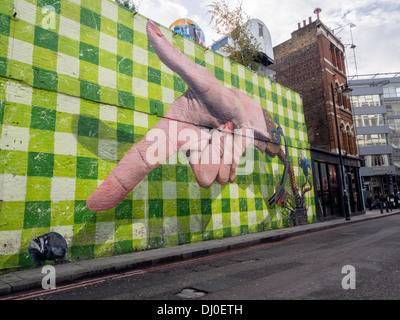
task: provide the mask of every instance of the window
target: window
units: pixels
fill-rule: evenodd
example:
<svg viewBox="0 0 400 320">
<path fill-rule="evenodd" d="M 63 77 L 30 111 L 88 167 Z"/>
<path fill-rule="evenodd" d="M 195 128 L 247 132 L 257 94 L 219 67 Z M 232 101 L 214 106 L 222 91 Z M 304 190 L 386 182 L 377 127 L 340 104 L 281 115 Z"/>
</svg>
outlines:
<svg viewBox="0 0 400 320">
<path fill-rule="evenodd" d="M 263 25 L 259 23 L 258 22 L 259 36 L 259 37 L 263 38 L 264 37 L 263 30 Z"/>
<path fill-rule="evenodd" d="M 378 106 L 382 105 L 382 103 L 380 95 L 367 95 L 363 96 L 351 96 L 351 103 L 352 107 L 359 107 L 374 106 Z"/>
<path fill-rule="evenodd" d="M 367 135 L 357 135 L 356 139 L 358 147 L 364 147 L 379 146 L 383 146 L 387 145 L 387 135 L 385 134 L 371 134 Z"/>
<path fill-rule="evenodd" d="M 355 123 L 357 127 L 361 127 L 378 126 L 384 126 L 385 124 L 385 119 L 383 114 L 374 114 L 370 115 L 363 115 L 353 116 L 353 120 Z"/>
</svg>

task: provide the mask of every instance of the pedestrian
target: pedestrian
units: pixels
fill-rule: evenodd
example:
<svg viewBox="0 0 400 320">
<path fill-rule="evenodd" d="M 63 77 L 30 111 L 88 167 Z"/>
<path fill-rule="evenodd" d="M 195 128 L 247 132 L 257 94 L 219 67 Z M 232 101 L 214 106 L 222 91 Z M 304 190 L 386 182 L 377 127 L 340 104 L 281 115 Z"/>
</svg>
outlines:
<svg viewBox="0 0 400 320">
<path fill-rule="evenodd" d="M 394 196 L 394 208 L 397 208 L 399 205 L 399 199 L 398 192 L 396 192 Z"/>
<path fill-rule="evenodd" d="M 386 212 L 389 212 L 390 200 L 388 194 L 385 194 L 385 199 L 386 203 L 385 204 L 386 208 Z"/>
<path fill-rule="evenodd" d="M 385 207 L 386 199 L 385 201 L 385 196 L 383 194 L 379 193 L 380 210 L 381 214 L 383 213 L 383 208 Z"/>
<path fill-rule="evenodd" d="M 370 193 L 367 198 L 367 204 L 369 211 L 372 211 L 372 197 L 371 193 Z"/>
</svg>

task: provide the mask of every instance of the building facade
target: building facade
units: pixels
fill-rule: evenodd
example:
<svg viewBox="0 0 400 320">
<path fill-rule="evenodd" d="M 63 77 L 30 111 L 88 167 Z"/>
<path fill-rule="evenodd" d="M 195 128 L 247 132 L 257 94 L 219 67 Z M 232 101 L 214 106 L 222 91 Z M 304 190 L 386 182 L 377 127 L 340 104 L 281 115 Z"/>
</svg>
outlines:
<svg viewBox="0 0 400 320">
<path fill-rule="evenodd" d="M 351 97 L 351 101 L 355 126 L 355 130 L 359 155 L 364 159 L 364 165 L 360 170 L 364 186 L 364 190 L 372 194 L 376 199 L 380 193 L 389 195 L 399 192 L 400 180 L 399 181 L 400 170 L 400 74 L 378 74 L 371 75 L 359 76 L 355 79 L 349 81 L 350 85 L 353 89 Z"/>
<path fill-rule="evenodd" d="M 361 163 L 358 157 L 351 106 L 349 97 L 345 95 L 343 90 L 347 85 L 347 80 L 345 60 L 345 46 L 332 30 L 325 25 L 318 19 L 314 23 L 310 17 L 307 24 L 305 20 L 302 25 L 298 23 L 298 30 L 292 32 L 290 39 L 274 47 L 274 68 L 276 72 L 276 81 L 302 94 L 304 109 L 305 120 L 312 149 L 313 177 L 316 188 L 316 199 L 317 213 L 320 219 L 364 212 L 363 199 L 359 169 Z M 340 180 L 341 175 L 346 179 Z M 339 180 L 332 180 L 336 176 Z M 346 197 L 342 196 L 346 190 Z"/>
<path fill-rule="evenodd" d="M 273 52 L 272 41 L 270 33 L 267 27 L 261 20 L 257 19 L 250 19 L 248 23 L 248 28 L 251 34 L 257 41 L 259 45 L 260 51 L 259 62 L 260 62 L 259 66 L 257 70 L 258 73 L 273 80 L 275 79 L 275 72 L 271 66 L 274 62 L 274 57 Z M 224 36 L 210 46 L 211 50 L 212 50 L 224 56 L 228 55 L 222 50 L 223 46 L 228 44 L 232 45 L 232 42 L 229 36 Z"/>
</svg>

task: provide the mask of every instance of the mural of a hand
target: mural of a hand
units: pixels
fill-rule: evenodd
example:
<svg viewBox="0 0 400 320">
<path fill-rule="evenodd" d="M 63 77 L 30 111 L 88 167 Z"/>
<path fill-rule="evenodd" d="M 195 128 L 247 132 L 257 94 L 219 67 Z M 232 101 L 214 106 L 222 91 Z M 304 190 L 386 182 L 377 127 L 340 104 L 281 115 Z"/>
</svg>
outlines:
<svg viewBox="0 0 400 320">
<path fill-rule="evenodd" d="M 271 153 L 271 145 L 274 150 L 271 155 L 275 156 L 281 146 L 270 143 L 270 132 L 275 126 L 273 119 L 269 114 L 263 112 L 261 106 L 254 100 L 239 90 L 227 88 L 218 81 L 208 69 L 193 62 L 167 40 L 153 22 L 149 21 L 147 25 L 147 34 L 154 51 L 165 65 L 182 77 L 188 87 L 187 91 L 173 103 L 164 117 L 147 133 L 145 137 L 132 147 L 109 175 L 87 200 L 88 208 L 94 211 L 103 211 L 114 207 L 119 203 L 146 177 L 149 172 L 167 160 L 178 151 L 188 151 L 190 164 L 197 181 L 201 187 L 208 188 L 216 181 L 222 185 L 235 180 L 240 157 L 249 143 L 249 139 L 245 139 L 247 130 L 252 130 L 255 136 L 254 145 L 263 152 Z M 154 143 L 155 137 L 165 138 L 166 146 L 162 155 L 158 149 L 157 161 L 149 161 L 148 152 Z M 204 128 L 213 130 L 207 133 Z"/>
</svg>

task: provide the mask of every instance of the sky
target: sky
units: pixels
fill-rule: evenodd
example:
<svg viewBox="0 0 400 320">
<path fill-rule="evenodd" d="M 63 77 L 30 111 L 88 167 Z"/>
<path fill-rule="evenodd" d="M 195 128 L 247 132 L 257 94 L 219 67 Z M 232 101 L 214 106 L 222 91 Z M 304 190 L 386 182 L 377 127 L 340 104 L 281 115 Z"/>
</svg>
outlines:
<svg viewBox="0 0 400 320">
<path fill-rule="evenodd" d="M 293 0 L 242 0 L 244 12 L 252 18 L 260 19 L 268 27 L 272 40 L 273 47 L 291 38 L 291 33 L 298 28 L 297 24 L 311 17 L 314 22 L 317 17 L 314 13 L 314 8 L 321 8 L 320 19 L 324 24 L 335 31 L 345 45 L 348 75 L 359 75 L 400 72 L 400 0 L 394 0 Z M 139 13 L 163 25 L 168 27 L 176 20 L 182 18 L 190 18 L 198 24 L 205 34 L 207 47 L 222 36 L 215 33 L 211 21 L 211 16 L 208 12 L 208 7 L 214 0 L 135 0 Z M 237 0 L 229 0 L 233 7 Z M 352 43 L 356 45 L 355 49 L 349 48 Z"/>
</svg>

